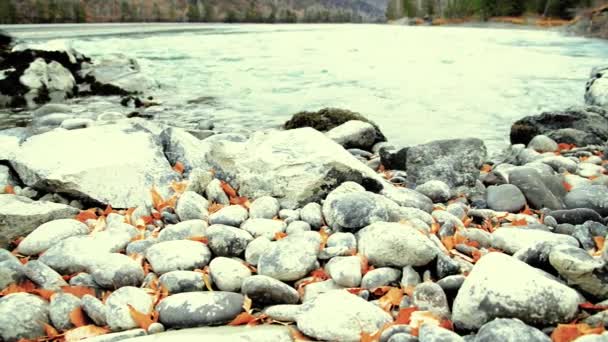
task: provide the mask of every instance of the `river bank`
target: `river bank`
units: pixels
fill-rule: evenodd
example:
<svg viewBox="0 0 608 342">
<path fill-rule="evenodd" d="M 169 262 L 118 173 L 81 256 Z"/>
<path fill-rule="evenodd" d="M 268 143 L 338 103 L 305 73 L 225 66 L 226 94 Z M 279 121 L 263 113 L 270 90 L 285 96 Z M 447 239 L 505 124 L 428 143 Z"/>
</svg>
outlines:
<svg viewBox="0 0 608 342">
<path fill-rule="evenodd" d="M 296 114 L 279 129 L 260 130 L 248 136 L 234 132 L 217 132 L 212 128 L 189 131 L 139 115 L 130 117 L 119 113 L 79 112 L 67 104 L 46 104 L 34 110 L 32 126 L 0 131 L 0 246 L 0 332 L 2 340 L 12 342 L 22 339 L 115 341 L 139 336 L 140 341 L 225 335 L 243 339 L 364 341 L 480 341 L 508 339 L 523 341 L 576 340 L 605 340 L 608 261 L 608 116 L 603 69 L 597 69 L 589 80 L 587 102 L 597 104 L 527 116 L 510 125 L 510 146 L 499 154 L 489 154 L 483 141 L 468 132 L 463 137 L 405 146 L 391 143 L 378 125 L 358 113 L 334 108 Z M 156 106 L 143 95 L 131 95 L 123 100 L 134 110 Z M 23 101 L 37 84 L 27 67 L 19 70 L 18 80 L 28 74 Z M 137 73 L 129 73 L 126 79 L 112 77 L 115 87 L 129 85 Z M 48 75 L 68 75 L 57 66 L 49 69 L 42 79 L 62 80 Z M 79 58 L 75 70 L 81 70 L 83 63 L 99 66 L 99 61 Z M 287 327 L 242 329 L 242 325 L 282 325 Z M 190 327 L 225 326 L 191 332 Z M 105 74 L 97 69 L 98 83 Z"/>
</svg>

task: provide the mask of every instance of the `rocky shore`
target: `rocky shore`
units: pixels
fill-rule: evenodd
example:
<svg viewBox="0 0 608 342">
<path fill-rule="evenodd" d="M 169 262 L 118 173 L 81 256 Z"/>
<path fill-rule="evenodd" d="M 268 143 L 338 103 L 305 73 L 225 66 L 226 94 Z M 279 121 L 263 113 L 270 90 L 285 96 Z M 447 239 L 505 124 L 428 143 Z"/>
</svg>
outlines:
<svg viewBox="0 0 608 342">
<path fill-rule="evenodd" d="M 296 114 L 283 128 L 246 135 L 215 132 L 190 132 L 139 117 L 130 118 L 113 112 L 81 119 L 67 105 L 51 103 L 35 109 L 32 126 L 0 131 L 0 257 L 0 341 L 79 341 L 157 340 L 270 341 L 511 341 L 606 341 L 608 320 L 608 156 L 608 114 L 602 69 L 596 69 L 587 86 L 586 106 L 528 116 L 512 124 L 511 145 L 499 155 L 489 156 L 483 141 L 472 137 L 404 147 L 389 144 L 378 126 L 358 113 L 333 108 Z M 30 104 L 32 87 L 15 102 Z"/>
</svg>

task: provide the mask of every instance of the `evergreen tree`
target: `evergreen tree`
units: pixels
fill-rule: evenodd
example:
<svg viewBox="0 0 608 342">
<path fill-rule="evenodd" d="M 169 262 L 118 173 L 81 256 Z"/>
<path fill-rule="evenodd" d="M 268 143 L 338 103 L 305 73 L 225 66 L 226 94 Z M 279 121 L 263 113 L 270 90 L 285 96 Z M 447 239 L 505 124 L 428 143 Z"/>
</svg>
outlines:
<svg viewBox="0 0 608 342">
<path fill-rule="evenodd" d="M 86 12 L 83 3 L 79 1 L 78 3 L 74 4 L 74 9 L 73 7 L 74 15 L 74 21 L 77 23 L 82 23 L 86 22 Z"/>
<path fill-rule="evenodd" d="M 17 22 L 17 20 L 16 15 L 17 15 L 15 6 L 11 0 L 0 0 L 0 24 L 12 24 Z"/>
<path fill-rule="evenodd" d="M 238 18 L 236 12 L 233 10 L 229 10 L 224 20 L 224 22 L 229 23 L 234 23 L 238 22 Z"/>
<path fill-rule="evenodd" d="M 153 5 L 153 20 L 157 22 L 163 21 L 162 20 L 162 14 L 159 6 L 158 3 L 155 2 Z"/>
<path fill-rule="evenodd" d="M 189 5 L 188 6 L 187 17 L 189 22 L 200 22 L 201 20 L 201 16 L 197 1 L 196 0 L 194 1 L 190 1 Z"/>
<path fill-rule="evenodd" d="M 205 0 L 203 4 L 204 10 L 204 21 L 207 22 L 212 22 L 216 21 L 216 17 L 215 8 L 211 3 L 210 0 Z"/>
<path fill-rule="evenodd" d="M 121 12 L 121 21 L 124 22 L 130 22 L 135 20 L 133 11 L 131 7 L 127 1 L 126 0 L 122 0 L 120 14 Z"/>
</svg>

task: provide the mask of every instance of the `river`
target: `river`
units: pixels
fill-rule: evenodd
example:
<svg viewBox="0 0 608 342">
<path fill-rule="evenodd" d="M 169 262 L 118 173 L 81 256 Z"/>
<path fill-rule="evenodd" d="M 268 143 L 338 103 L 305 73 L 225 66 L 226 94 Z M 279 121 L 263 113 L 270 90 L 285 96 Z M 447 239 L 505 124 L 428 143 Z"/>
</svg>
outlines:
<svg viewBox="0 0 608 342">
<path fill-rule="evenodd" d="M 92 57 L 113 53 L 124 53 L 137 58 L 146 74 L 151 75 L 161 86 L 150 93 L 164 105 L 156 109 L 159 120 L 190 128 L 202 120 L 212 120 L 218 131 L 246 131 L 279 126 L 295 112 L 332 106 L 345 108 L 362 113 L 377 123 L 395 145 L 407 145 L 448 138 L 479 137 L 485 141 L 490 150 L 495 151 L 507 145 L 509 128 L 513 121 L 523 116 L 583 103 L 584 86 L 591 68 L 608 60 L 608 42 L 564 35 L 554 31 L 494 28 L 450 27 L 416 27 L 385 25 L 240 25 L 178 24 L 104 24 L 100 25 L 34 25 L 1 27 L 24 42 L 43 42 L 49 40 L 64 40 L 79 51 Z M 114 100 L 87 99 L 75 101 L 91 110 L 129 112 Z M 200 97 L 209 97 L 206 102 L 187 103 Z"/>
</svg>

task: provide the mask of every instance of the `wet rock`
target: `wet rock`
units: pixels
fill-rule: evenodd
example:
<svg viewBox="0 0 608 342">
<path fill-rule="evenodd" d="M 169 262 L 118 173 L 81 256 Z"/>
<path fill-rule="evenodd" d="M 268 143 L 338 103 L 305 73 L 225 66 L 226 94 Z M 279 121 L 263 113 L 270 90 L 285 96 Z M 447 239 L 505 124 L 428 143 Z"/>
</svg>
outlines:
<svg viewBox="0 0 608 342">
<path fill-rule="evenodd" d="M 533 149 L 538 152 L 542 153 L 549 152 L 554 152 L 558 151 L 558 144 L 552 139 L 544 135 L 536 135 L 529 143 L 527 147 Z"/>
<path fill-rule="evenodd" d="M 51 298 L 49 309 L 49 317 L 54 327 L 59 330 L 67 330 L 75 327 L 74 326 L 70 318 L 71 312 L 81 306 L 81 300 L 77 297 L 71 294 L 63 293 L 56 293 Z"/>
<path fill-rule="evenodd" d="M 59 273 L 55 272 L 54 270 L 42 262 L 38 260 L 30 260 L 25 266 L 24 271 L 26 276 L 35 283 L 41 288 L 53 291 L 60 291 L 61 287 L 68 285 Z"/>
<path fill-rule="evenodd" d="M 355 231 L 359 229 L 375 222 L 384 222 L 389 221 L 389 213 L 382 200 L 382 196 L 361 190 L 360 192 L 330 193 L 323 206 L 323 212 L 329 226 L 335 229 L 342 230 L 342 229 Z"/>
<path fill-rule="evenodd" d="M 247 262 L 253 265 L 257 265 L 262 254 L 266 252 L 272 245 L 272 242 L 267 238 L 263 236 L 260 236 L 249 243 L 246 248 L 245 253 L 245 257 Z"/>
<path fill-rule="evenodd" d="M 9 286 L 10 284 L 19 283 L 25 278 L 25 270 L 18 258 L 17 258 L 8 251 L 0 248 L 0 289 L 3 289 Z"/>
<path fill-rule="evenodd" d="M 492 246 L 508 253 L 512 254 L 531 245 L 541 242 L 549 242 L 555 245 L 558 244 L 567 244 L 576 247 L 579 245 L 578 241 L 571 236 L 553 233 L 536 229 L 510 228 L 502 228 L 495 230 L 492 234 Z"/>
<path fill-rule="evenodd" d="M 205 244 L 199 242 L 188 240 L 177 240 L 158 243 L 151 247 L 146 252 L 146 257 L 155 273 L 160 274 L 178 270 L 188 270 L 201 269 L 208 264 L 211 258 L 211 252 Z"/>
<path fill-rule="evenodd" d="M 187 191 L 182 194 L 177 203 L 176 209 L 176 213 L 181 221 L 194 220 L 207 220 L 209 215 L 207 209 L 209 204 L 207 200 L 203 197 L 195 192 L 191 191 Z"/>
<path fill-rule="evenodd" d="M 126 286 L 140 286 L 144 278 L 144 272 L 142 266 L 138 262 L 123 254 L 113 253 L 106 255 L 93 264 L 89 269 L 94 280 L 98 284 L 102 287 L 110 289 L 117 289 Z"/>
<path fill-rule="evenodd" d="M 549 261 L 549 255 L 553 247 L 559 244 L 559 242 L 553 241 L 539 241 L 518 250 L 517 252 L 513 254 L 513 257 L 519 260 L 524 262 L 529 265 L 540 269 L 547 270 L 552 270 Z"/>
<path fill-rule="evenodd" d="M 592 209 L 582 208 L 575 208 L 577 209 L 557 210 L 551 211 L 547 214 L 554 218 L 559 223 L 567 223 L 575 225 L 584 223 L 588 221 L 602 222 L 602 218 L 596 211 Z"/>
<path fill-rule="evenodd" d="M 430 282 L 424 282 L 419 284 L 414 288 L 413 297 L 414 305 L 424 311 L 429 311 L 434 314 L 434 315 L 443 319 L 450 319 L 450 310 L 445 292 L 438 284 Z"/>
<path fill-rule="evenodd" d="M 210 262 L 209 267 L 210 274 L 214 284 L 220 291 L 239 292 L 242 284 L 245 279 L 251 276 L 251 270 L 242 261 L 223 257 L 216 257 Z"/>
<path fill-rule="evenodd" d="M 282 281 L 292 281 L 300 279 L 312 271 L 315 267 L 320 247 L 320 237 L 318 233 L 314 232 L 305 232 L 300 234 L 289 236 L 273 243 L 266 251 L 262 252 L 258 261 L 258 274 L 262 275 L 266 275 Z"/>
<path fill-rule="evenodd" d="M 213 292 L 193 292 L 176 294 L 166 298 L 159 303 L 156 308 L 160 315 L 159 321 L 166 327 L 178 328 L 217 325 L 229 322 L 235 318 L 241 312 L 244 301 L 244 296 L 240 294 L 229 292 L 215 291 Z"/>
<path fill-rule="evenodd" d="M 503 211 L 515 213 L 519 212 L 526 204 L 526 199 L 520 189 L 514 185 L 510 184 L 505 184 L 503 185 L 487 187 L 486 200 L 489 208 L 498 211 Z"/>
<path fill-rule="evenodd" d="M 401 271 L 393 268 L 387 267 L 380 267 L 372 270 L 366 273 L 363 277 L 361 281 L 361 287 L 365 289 L 371 289 L 382 286 L 387 286 L 394 283 L 399 283 L 401 276 Z"/>
<path fill-rule="evenodd" d="M 573 160 L 563 156 L 557 156 L 553 155 L 539 159 L 538 161 L 542 163 L 546 164 L 552 167 L 556 172 L 560 172 L 564 170 L 568 172 L 573 173 L 577 172 L 577 167 L 578 167 L 577 163 Z"/>
<path fill-rule="evenodd" d="M 382 194 L 399 205 L 400 206 L 410 208 L 416 208 L 428 213 L 432 211 L 433 207 L 433 203 L 431 199 L 420 193 L 414 190 L 406 188 L 396 188 L 392 189 L 386 189 L 382 191 Z"/>
<path fill-rule="evenodd" d="M 531 168 L 519 168 L 509 172 L 509 182 L 521 190 L 531 207 L 537 209 L 547 208 L 552 209 L 562 209 L 563 205 L 560 199 L 546 184 L 539 172 Z"/>
<path fill-rule="evenodd" d="M 455 139 L 453 140 L 441 140 L 421 145 L 414 146 L 409 148 L 407 154 L 407 163 L 408 183 L 412 185 L 422 184 L 428 181 L 435 180 L 439 180 L 445 182 L 451 189 L 460 186 L 467 186 L 472 187 L 479 176 L 479 170 L 487 156 L 486 148 L 483 142 L 478 139 Z"/>
<path fill-rule="evenodd" d="M 254 240 L 253 236 L 245 230 L 225 225 L 212 225 L 207 230 L 206 235 L 208 239 L 208 246 L 215 256 L 240 256 L 245 250 L 250 242 Z"/>
<path fill-rule="evenodd" d="M 168 226 L 161 230 L 158 236 L 158 241 L 161 242 L 168 241 L 183 240 L 196 237 L 201 237 L 206 236 L 207 232 L 207 223 L 204 221 L 199 219 L 197 220 L 190 220 L 181 222 L 174 225 Z"/>
<path fill-rule="evenodd" d="M 549 342 L 552 340 L 541 331 L 525 324 L 520 319 L 512 319 L 498 318 L 483 325 L 480 329 L 474 341 L 477 342 L 492 342 L 496 341 L 513 342 L 527 341 L 534 342 Z"/>
<path fill-rule="evenodd" d="M 442 253 L 438 253 L 437 258 L 436 269 L 436 273 L 440 280 L 441 279 L 447 277 L 447 276 L 459 274 L 461 273 L 461 265 L 456 261 L 449 257 L 449 256 Z"/>
<path fill-rule="evenodd" d="M 430 198 L 434 203 L 438 203 L 447 202 L 451 197 L 450 187 L 445 183 L 441 181 L 435 180 L 430 180 L 416 187 L 416 191 Z"/>
<path fill-rule="evenodd" d="M 177 293 L 188 292 L 192 292 L 203 291 L 205 288 L 205 286 L 202 273 L 198 272 L 190 271 L 172 271 L 164 274 L 159 277 L 159 284 L 163 286 L 172 294 Z"/>
<path fill-rule="evenodd" d="M 94 288 L 99 288 L 99 285 L 95 283 L 94 279 L 93 278 L 90 274 L 83 272 L 81 272 L 76 275 L 70 279 L 69 284 L 71 286 L 82 286 Z"/>
<path fill-rule="evenodd" d="M 597 107 L 588 106 L 586 107 L 573 107 L 562 111 L 550 112 L 546 112 L 536 116 L 528 116 L 517 121 L 512 125 L 510 135 L 511 144 L 528 144 L 534 136 L 541 134 L 549 134 L 549 132 L 567 128 L 571 128 L 592 134 L 600 141 L 606 141 L 608 138 L 608 130 L 607 119 L 601 114 L 604 111 Z"/>
<path fill-rule="evenodd" d="M 262 275 L 254 275 L 244 280 L 242 284 L 242 293 L 256 302 L 264 305 L 285 304 L 296 304 L 300 300 L 298 292 L 290 286 L 280 281 L 270 277 Z"/>
<path fill-rule="evenodd" d="M 215 224 L 219 224 L 231 226 L 238 227 L 248 218 L 248 214 L 247 210 L 243 207 L 239 205 L 231 205 L 225 207 L 214 213 L 210 215 L 209 219 L 209 223 L 213 225 Z"/>
<path fill-rule="evenodd" d="M 375 305 L 364 300 L 357 296 L 342 290 L 338 290 L 319 295 L 315 300 L 307 304 L 302 308 L 302 312 L 297 317 L 297 328 L 309 337 L 322 340 L 345 341 L 359 341 L 362 332 L 376 331 L 387 323 L 392 321 L 391 316 Z"/>
<path fill-rule="evenodd" d="M 26 255 L 34 255 L 45 251 L 54 244 L 61 240 L 72 236 L 89 234 L 89 230 L 86 225 L 78 221 L 71 219 L 61 219 L 48 222 L 38 227 L 21 241 L 18 248 L 19 253 Z"/>
<path fill-rule="evenodd" d="M 107 308 L 104 303 L 95 297 L 87 294 L 82 297 L 81 302 L 82 308 L 87 315 L 95 324 L 99 326 L 103 326 L 107 325 Z"/>
<path fill-rule="evenodd" d="M 477 329 L 494 318 L 503 317 L 517 318 L 528 324 L 537 325 L 551 325 L 561 322 L 569 322 L 578 311 L 578 304 L 583 300 L 576 291 L 546 276 L 534 268 L 516 259 L 501 253 L 489 253 L 478 261 L 459 291 L 454 302 L 452 318 L 457 329 L 470 330 Z"/>
<path fill-rule="evenodd" d="M 277 233 L 285 232 L 286 226 L 285 222 L 277 220 L 267 219 L 248 219 L 241 225 L 241 229 L 251 234 L 255 238 L 263 236 L 271 240 L 274 240 Z"/>
<path fill-rule="evenodd" d="M 136 310 L 144 314 L 148 314 L 151 312 L 153 303 L 151 296 L 146 293 L 143 289 L 127 286 L 112 292 L 106 301 L 107 314 L 106 318 L 109 326 L 112 331 L 121 331 L 135 328 L 139 326 L 133 319 L 130 313 L 129 305 L 133 307 Z"/>
<path fill-rule="evenodd" d="M 437 250 L 429 239 L 417 230 L 406 225 L 392 223 L 378 222 L 364 228 L 357 233 L 359 253 L 368 258 L 370 264 L 378 267 L 387 266 L 403 267 L 408 265 L 421 266 L 428 264 L 436 256 Z"/>
<path fill-rule="evenodd" d="M 325 268 L 332 279 L 339 285 L 346 287 L 357 287 L 360 285 L 362 277 L 361 268 L 361 258 L 357 256 L 346 256 L 342 257 L 335 257 L 329 260 L 325 267 Z"/>
<path fill-rule="evenodd" d="M 251 203 L 249 210 L 249 216 L 254 219 L 256 218 L 271 219 L 278 215 L 280 209 L 280 205 L 277 199 L 269 196 L 265 196 L 257 199 Z"/>
<path fill-rule="evenodd" d="M 376 128 L 371 124 L 367 122 L 355 120 L 350 120 L 330 130 L 326 133 L 327 137 L 346 148 L 359 148 L 367 150 L 371 148 L 377 139 L 376 134 Z"/>
<path fill-rule="evenodd" d="M 414 287 L 420 283 L 421 282 L 421 278 L 419 274 L 416 270 L 413 269 L 413 267 L 408 265 L 403 267 L 402 271 L 401 286 L 404 288 Z"/>
<path fill-rule="evenodd" d="M 570 128 L 557 129 L 559 130 L 549 131 L 547 134 L 548 137 L 554 140 L 559 143 L 572 144 L 578 146 L 586 146 L 590 145 L 601 144 L 601 139 L 593 133 Z"/>
<path fill-rule="evenodd" d="M 93 89 L 98 84 L 103 84 L 105 89 L 112 88 L 113 90 L 112 95 L 123 95 L 137 93 L 142 93 L 156 87 L 156 82 L 152 79 L 141 72 L 141 68 L 138 63 L 134 58 L 130 58 L 121 53 L 105 55 L 87 63 L 83 63 L 80 75 L 86 79 L 93 79 L 96 81 L 92 85 Z"/>
<path fill-rule="evenodd" d="M 45 336 L 44 324 L 49 323 L 48 312 L 48 303 L 39 297 L 31 294 L 23 293 L 15 293 L 0 298 L 0 336 L 4 341 L 11 342 L 15 342 L 21 339 L 35 339 Z"/>
<path fill-rule="evenodd" d="M 324 220 L 323 221 L 322 207 L 317 203 L 309 203 L 304 206 L 300 212 L 300 216 L 301 220 L 308 223 L 313 229 L 317 229 L 323 226 Z"/>
<path fill-rule="evenodd" d="M 423 324 L 419 329 L 419 336 L 418 338 L 420 342 L 464 342 L 465 340 L 457 334 L 452 331 L 443 328 L 432 324 Z"/>
<path fill-rule="evenodd" d="M 207 151 L 209 146 L 203 143 L 197 138 L 191 134 L 180 128 L 174 127 L 168 127 L 160 133 L 159 138 L 162 144 L 164 153 L 171 165 L 174 165 L 179 162 L 184 166 L 184 175 L 188 176 L 193 169 L 203 169 L 208 170 L 210 166 L 205 157 Z"/>
<path fill-rule="evenodd" d="M 47 202 L 39 202 L 33 201 L 27 198 L 8 194 L 0 194 L 0 247 L 7 247 L 9 242 L 20 236 L 26 236 L 44 223 L 59 219 L 74 217 L 79 211 L 75 208 L 69 206 Z"/>
<path fill-rule="evenodd" d="M 560 245 L 553 248 L 549 255 L 549 260 L 551 264 L 559 273 L 563 277 L 567 279 L 569 284 L 578 286 L 583 290 L 601 299 L 608 299 L 608 284 L 605 279 L 608 275 L 608 273 L 604 268 L 604 264 L 602 261 L 595 259 L 584 250 L 573 246 Z"/>
<path fill-rule="evenodd" d="M 573 189 L 568 193 L 564 199 L 567 209 L 581 208 L 585 208 L 594 210 L 602 216 L 608 216 L 608 187 L 601 185 L 592 185 L 592 186 Z"/>
</svg>

